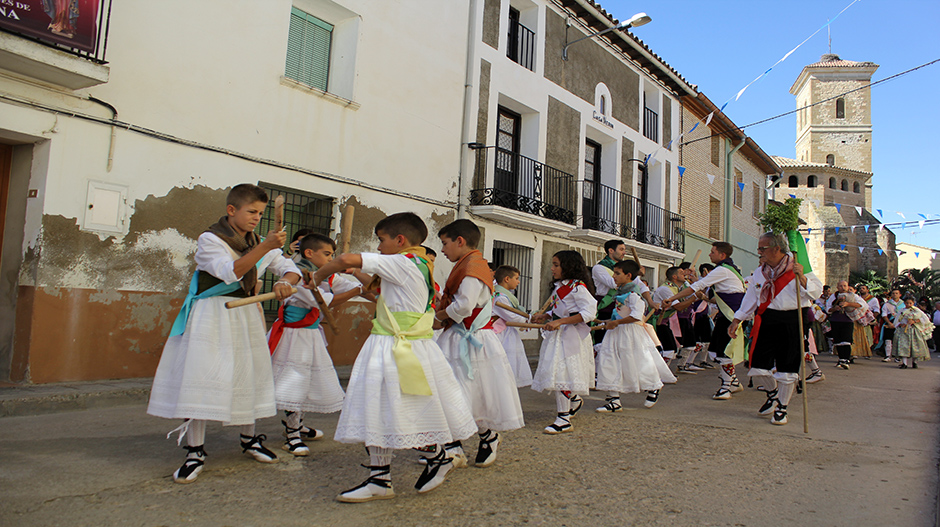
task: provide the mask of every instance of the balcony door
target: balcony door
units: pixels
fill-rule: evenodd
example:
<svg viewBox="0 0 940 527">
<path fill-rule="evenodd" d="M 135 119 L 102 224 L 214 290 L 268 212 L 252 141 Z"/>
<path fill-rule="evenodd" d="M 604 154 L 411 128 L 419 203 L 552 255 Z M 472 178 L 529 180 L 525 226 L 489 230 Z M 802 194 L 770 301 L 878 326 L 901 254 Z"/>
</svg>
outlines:
<svg viewBox="0 0 940 527">
<path fill-rule="evenodd" d="M 514 195 L 519 195 L 520 163 L 519 153 L 520 149 L 521 116 L 500 106 L 498 112 L 498 127 L 497 132 L 495 174 L 494 187 L 498 193 L 508 193 Z"/>
<path fill-rule="evenodd" d="M 590 140 L 586 140 L 584 162 L 584 180 L 582 192 L 582 216 L 585 229 L 599 230 L 599 213 L 601 161 L 601 145 Z"/>
</svg>

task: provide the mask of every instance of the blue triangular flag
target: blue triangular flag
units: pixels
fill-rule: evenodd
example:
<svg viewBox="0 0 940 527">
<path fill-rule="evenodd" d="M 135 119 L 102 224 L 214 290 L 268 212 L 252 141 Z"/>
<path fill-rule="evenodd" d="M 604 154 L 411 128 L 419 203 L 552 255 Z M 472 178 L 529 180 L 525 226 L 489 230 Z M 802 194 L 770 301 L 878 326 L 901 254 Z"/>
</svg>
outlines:
<svg viewBox="0 0 940 527">
<path fill-rule="evenodd" d="M 876 209 L 879 215 L 879 216 L 883 218 L 883 211 L 880 209 Z"/>
<path fill-rule="evenodd" d="M 738 185 L 740 190 L 743 192 L 745 186 L 743 182 L 740 182 L 736 184 Z"/>
<path fill-rule="evenodd" d="M 841 204 L 835 203 L 834 206 L 836 207 L 837 211 L 837 212 L 841 212 Z"/>
<path fill-rule="evenodd" d="M 723 111 L 727 105 L 729 103 L 727 102 L 725 103 L 721 106 L 719 111 Z"/>
<path fill-rule="evenodd" d="M 812 230 L 812 228 L 807 228 L 807 234 L 810 234 Z"/>
<path fill-rule="evenodd" d="M 902 223 L 901 228 L 902 229 L 906 229 L 907 227 L 907 222 L 903 222 L 905 223 Z"/>
<path fill-rule="evenodd" d="M 841 244 L 840 247 L 841 250 L 845 250 L 846 245 L 845 244 Z"/>
<path fill-rule="evenodd" d="M 840 229 L 840 227 L 836 226 L 835 228 L 834 226 L 835 233 L 838 234 Z"/>
<path fill-rule="evenodd" d="M 820 244 L 822 248 L 823 247 L 825 246 L 825 240 L 820 240 Z"/>
<path fill-rule="evenodd" d="M 869 231 L 870 225 L 865 224 L 867 225 L 864 226 L 866 233 Z"/>
<path fill-rule="evenodd" d="M 689 131 L 688 133 L 690 133 L 696 129 L 699 124 L 698 121 Z"/>
<path fill-rule="evenodd" d="M 915 252 L 914 255 L 915 253 L 915 258 L 919 258 L 919 252 Z"/>
<path fill-rule="evenodd" d="M 919 213 L 918 215 L 923 218 L 926 219 L 928 219 L 926 215 L 922 214 Z"/>
<path fill-rule="evenodd" d="M 793 194 L 789 194 L 790 198 L 795 198 L 797 197 Z"/>
<path fill-rule="evenodd" d="M 878 254 L 881 255 L 883 254 L 883 250 L 882 249 L 878 249 Z"/>
<path fill-rule="evenodd" d="M 679 176 L 682 177 L 686 169 L 686 167 L 681 166 L 677 166 L 678 172 L 679 172 Z"/>
</svg>

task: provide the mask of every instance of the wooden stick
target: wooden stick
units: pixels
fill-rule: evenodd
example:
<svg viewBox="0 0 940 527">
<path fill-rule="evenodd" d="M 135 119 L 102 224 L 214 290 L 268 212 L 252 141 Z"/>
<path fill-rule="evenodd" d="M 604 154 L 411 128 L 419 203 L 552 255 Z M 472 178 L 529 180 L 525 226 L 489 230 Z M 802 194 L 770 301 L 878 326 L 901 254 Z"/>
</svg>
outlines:
<svg viewBox="0 0 940 527">
<path fill-rule="evenodd" d="M 506 326 L 511 327 L 523 328 L 530 329 L 539 329 L 544 327 L 544 324 L 529 323 L 515 322 L 505 322 Z"/>
<path fill-rule="evenodd" d="M 283 212 L 285 199 L 283 195 L 278 195 L 274 201 L 274 208 L 275 230 L 279 232 L 284 229 L 284 216 Z"/>
<path fill-rule="evenodd" d="M 224 306 L 228 309 L 230 309 L 276 299 L 276 294 L 272 292 L 262 294 L 239 299 L 227 302 Z M 297 292 L 297 288 L 292 288 L 291 295 Z"/>
<path fill-rule="evenodd" d="M 333 335 L 337 335 L 338 331 L 337 325 L 329 306 L 326 304 L 322 295 L 318 288 L 314 284 L 314 287 L 310 289 L 314 297 L 320 306 L 320 309 Z"/>
<path fill-rule="evenodd" d="M 793 280 L 796 288 L 797 308 L 797 314 L 799 323 L 800 361 L 800 384 L 802 388 L 803 424 L 804 434 L 808 433 L 808 394 L 805 372 L 805 352 L 804 329 L 802 313 L 800 284 L 799 275 L 796 275 Z"/>
<path fill-rule="evenodd" d="M 353 205 L 347 205 L 344 210 L 342 224 L 341 238 L 342 240 L 341 244 L 342 254 L 347 254 L 349 252 L 351 233 L 352 226 L 355 208 Z"/>
<path fill-rule="evenodd" d="M 495 306 L 520 315 L 522 316 L 529 317 L 529 314 L 521 310 L 517 309 L 513 307 L 500 302 L 495 302 Z"/>
<path fill-rule="evenodd" d="M 691 263 L 691 267 L 694 271 L 696 269 L 696 265 L 701 255 L 702 251 L 701 249 L 698 249 Z"/>
<path fill-rule="evenodd" d="M 636 247 L 631 247 L 632 254 L 634 259 L 636 263 L 642 267 L 638 253 L 635 248 Z"/>
<path fill-rule="evenodd" d="M 540 310 L 533 314 L 534 315 L 545 314 L 543 313 L 547 310 L 550 305 L 552 300 L 552 296 L 550 295 L 549 297 L 543 305 Z"/>
</svg>

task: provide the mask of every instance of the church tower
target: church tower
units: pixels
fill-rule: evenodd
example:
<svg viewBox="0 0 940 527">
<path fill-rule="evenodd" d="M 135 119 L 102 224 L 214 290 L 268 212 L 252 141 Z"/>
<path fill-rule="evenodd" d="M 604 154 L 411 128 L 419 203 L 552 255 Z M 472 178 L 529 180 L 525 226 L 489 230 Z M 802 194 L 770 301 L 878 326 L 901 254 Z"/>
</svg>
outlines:
<svg viewBox="0 0 940 527">
<path fill-rule="evenodd" d="M 879 66 L 871 62 L 859 62 L 843 60 L 836 54 L 824 54 L 819 62 L 805 66 L 790 90 L 796 98 L 797 108 L 805 108 L 797 112 L 796 160 L 808 163 L 817 163 L 870 173 L 872 169 L 872 129 L 870 88 L 858 89 L 869 85 L 873 74 Z M 864 205 L 867 210 L 872 207 L 871 185 L 867 183 L 864 187 Z"/>
</svg>

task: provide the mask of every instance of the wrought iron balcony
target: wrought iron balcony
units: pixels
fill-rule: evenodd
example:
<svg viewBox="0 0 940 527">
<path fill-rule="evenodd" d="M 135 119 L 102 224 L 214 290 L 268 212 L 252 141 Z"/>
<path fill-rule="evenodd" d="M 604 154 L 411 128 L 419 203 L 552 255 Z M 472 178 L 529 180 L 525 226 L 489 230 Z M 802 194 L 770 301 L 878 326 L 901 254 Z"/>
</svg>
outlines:
<svg viewBox="0 0 940 527">
<path fill-rule="evenodd" d="M 535 62 L 535 52 L 536 46 L 535 33 L 530 29 L 515 20 L 511 20 L 510 23 L 507 53 L 509 59 L 534 72 Z"/>
<path fill-rule="evenodd" d="M 494 146 L 477 148 L 473 187 L 470 193 L 470 205 L 475 206 L 495 206 L 513 210 L 547 219 L 575 225 L 576 209 L 576 178 L 569 174 L 517 153 Z"/>
<path fill-rule="evenodd" d="M 581 228 L 610 234 L 616 237 L 634 240 L 643 243 L 679 252 L 684 252 L 684 217 L 648 202 L 644 207 L 640 199 L 608 186 L 587 181 L 579 181 L 582 185 L 582 205 Z"/>
<path fill-rule="evenodd" d="M 643 136 L 657 143 L 659 142 L 658 125 L 658 113 L 649 108 L 644 108 L 644 115 Z"/>
</svg>

